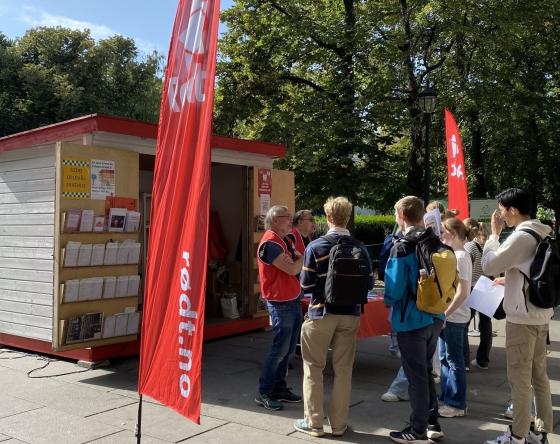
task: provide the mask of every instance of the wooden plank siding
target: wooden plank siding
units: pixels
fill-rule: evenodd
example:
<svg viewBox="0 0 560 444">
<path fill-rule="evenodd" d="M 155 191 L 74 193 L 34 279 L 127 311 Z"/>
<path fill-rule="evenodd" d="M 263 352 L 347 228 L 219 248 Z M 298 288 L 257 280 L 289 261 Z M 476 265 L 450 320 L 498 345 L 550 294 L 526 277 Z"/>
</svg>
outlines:
<svg viewBox="0 0 560 444">
<path fill-rule="evenodd" d="M 52 342 L 52 324 L 54 280 L 55 178 L 56 173 L 54 144 L 50 146 L 0 153 L 0 332 Z"/>
</svg>

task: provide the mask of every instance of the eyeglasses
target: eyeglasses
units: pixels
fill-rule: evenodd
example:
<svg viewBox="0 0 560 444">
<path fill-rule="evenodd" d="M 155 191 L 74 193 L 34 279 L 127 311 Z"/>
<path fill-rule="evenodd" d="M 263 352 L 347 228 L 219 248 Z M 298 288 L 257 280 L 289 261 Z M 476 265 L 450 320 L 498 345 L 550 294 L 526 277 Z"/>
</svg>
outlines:
<svg viewBox="0 0 560 444">
<path fill-rule="evenodd" d="M 279 215 L 274 217 L 281 218 L 290 218 L 293 216 L 289 215 Z"/>
<path fill-rule="evenodd" d="M 300 220 L 305 220 L 313 222 L 315 222 L 315 219 L 313 218 L 304 218 Z"/>
</svg>

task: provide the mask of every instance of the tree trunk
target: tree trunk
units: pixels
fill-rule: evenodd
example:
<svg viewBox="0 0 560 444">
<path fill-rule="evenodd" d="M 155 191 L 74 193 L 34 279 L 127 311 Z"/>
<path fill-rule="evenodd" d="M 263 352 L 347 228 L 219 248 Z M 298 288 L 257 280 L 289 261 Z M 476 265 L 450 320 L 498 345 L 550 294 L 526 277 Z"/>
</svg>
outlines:
<svg viewBox="0 0 560 444">
<path fill-rule="evenodd" d="M 475 186 L 471 194 L 474 197 L 483 198 L 488 196 L 488 191 L 486 187 L 484 172 L 484 158 L 482 152 L 482 127 L 479 118 L 479 111 L 472 111 L 469 116 L 470 117 L 471 135 L 471 144 L 470 148 L 471 164 L 475 179 Z"/>
</svg>

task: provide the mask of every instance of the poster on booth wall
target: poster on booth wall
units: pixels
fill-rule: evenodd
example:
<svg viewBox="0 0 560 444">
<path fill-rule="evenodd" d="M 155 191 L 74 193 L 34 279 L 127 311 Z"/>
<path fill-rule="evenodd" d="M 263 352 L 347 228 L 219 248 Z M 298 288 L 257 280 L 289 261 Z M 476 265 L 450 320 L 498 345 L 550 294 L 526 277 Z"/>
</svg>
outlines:
<svg viewBox="0 0 560 444">
<path fill-rule="evenodd" d="M 258 190 L 260 205 L 260 215 L 265 216 L 268 211 L 270 207 L 272 180 L 271 175 L 272 173 L 270 169 L 262 169 L 262 168 L 258 170 Z"/>
<path fill-rule="evenodd" d="M 115 196 L 115 162 L 110 160 L 99 160 L 91 159 L 91 199 L 98 200 L 105 200 L 106 196 Z"/>
<path fill-rule="evenodd" d="M 90 199 L 90 163 L 89 159 L 77 158 L 62 158 L 62 197 L 66 199 Z"/>
</svg>

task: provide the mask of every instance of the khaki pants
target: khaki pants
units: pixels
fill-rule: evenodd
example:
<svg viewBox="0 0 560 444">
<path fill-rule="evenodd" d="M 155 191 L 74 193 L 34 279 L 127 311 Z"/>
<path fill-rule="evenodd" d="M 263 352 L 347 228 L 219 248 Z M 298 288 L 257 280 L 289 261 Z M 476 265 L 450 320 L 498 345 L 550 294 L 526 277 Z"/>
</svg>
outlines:
<svg viewBox="0 0 560 444">
<path fill-rule="evenodd" d="M 535 395 L 537 422 L 536 426 L 538 430 L 553 433 L 553 419 L 550 386 L 547 374 L 546 353 L 546 339 L 549 325 L 524 325 L 507 322 L 506 331 L 507 373 L 512 392 L 513 412 L 513 423 L 512 430 L 514 435 L 521 437 L 526 437 L 529 431 L 531 421 L 532 385 Z"/>
<path fill-rule="evenodd" d="M 347 425 L 351 390 L 352 374 L 356 348 L 356 339 L 361 319 L 357 316 L 327 314 L 321 319 L 311 320 L 307 319 L 303 324 L 301 334 L 301 345 L 304 374 L 303 383 L 304 411 L 307 424 L 315 428 L 322 428 L 324 415 L 323 406 L 323 374 L 326 364 L 329 346 L 332 350 L 332 361 L 334 373 L 333 387 L 328 409 L 329 422 L 333 431 L 343 431 Z"/>
</svg>

